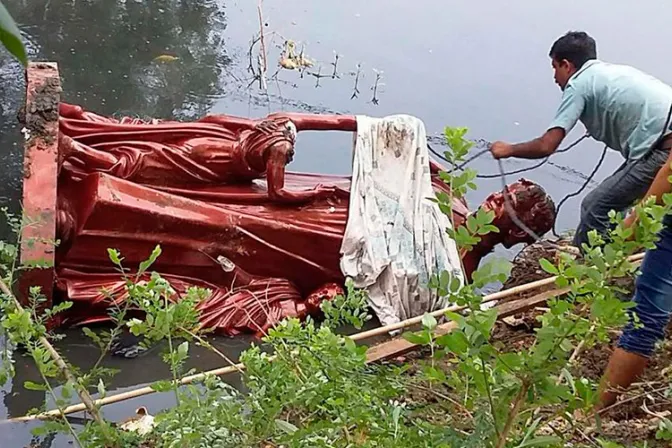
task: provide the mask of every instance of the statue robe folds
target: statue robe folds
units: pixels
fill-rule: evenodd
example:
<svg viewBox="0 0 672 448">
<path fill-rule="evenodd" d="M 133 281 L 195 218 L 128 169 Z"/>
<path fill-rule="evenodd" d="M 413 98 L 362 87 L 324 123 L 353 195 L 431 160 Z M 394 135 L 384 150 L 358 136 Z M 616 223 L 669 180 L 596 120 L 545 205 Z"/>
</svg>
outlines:
<svg viewBox="0 0 672 448">
<path fill-rule="evenodd" d="M 448 304 L 427 286 L 431 276 L 446 271 L 464 283 L 464 276 L 457 247 L 454 241 L 447 236 L 446 229 L 451 227 L 450 221 L 431 200 L 435 196 L 432 185 L 425 127 L 421 120 L 407 115 L 396 115 L 383 118 L 357 117 L 357 132 L 354 146 L 353 169 L 348 219 L 341 249 L 341 269 L 344 275 L 353 279 L 356 286 L 368 290 L 370 304 L 381 322 L 386 325 L 441 308 Z"/>
</svg>

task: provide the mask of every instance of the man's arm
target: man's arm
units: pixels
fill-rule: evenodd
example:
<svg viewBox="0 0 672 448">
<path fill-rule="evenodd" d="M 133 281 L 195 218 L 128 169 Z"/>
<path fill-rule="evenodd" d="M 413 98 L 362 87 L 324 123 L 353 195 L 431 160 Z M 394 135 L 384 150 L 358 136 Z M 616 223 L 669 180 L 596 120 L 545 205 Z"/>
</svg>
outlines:
<svg viewBox="0 0 672 448">
<path fill-rule="evenodd" d="M 584 110 L 585 104 L 585 100 L 582 94 L 572 85 L 568 85 L 563 92 L 562 100 L 559 106 L 554 119 L 546 132 L 540 137 L 524 143 L 514 144 L 510 144 L 503 142 L 494 142 L 491 148 L 492 155 L 497 159 L 512 157 L 531 159 L 537 159 L 549 156 L 556 151 L 565 136 L 572 130 L 579 120 Z"/>
<path fill-rule="evenodd" d="M 503 142 L 495 142 L 492 144 L 491 151 L 494 157 L 497 159 L 512 157 L 530 159 L 537 159 L 547 157 L 556 151 L 565 136 L 565 129 L 556 127 L 545 132 L 542 136 L 528 142 L 516 144 L 510 144 Z"/>
<path fill-rule="evenodd" d="M 655 195 L 657 204 L 663 204 L 663 195 L 672 192 L 672 185 L 669 180 L 669 178 L 672 174 L 672 150 L 666 162 L 659 170 L 644 198 L 644 200 Z"/>
</svg>

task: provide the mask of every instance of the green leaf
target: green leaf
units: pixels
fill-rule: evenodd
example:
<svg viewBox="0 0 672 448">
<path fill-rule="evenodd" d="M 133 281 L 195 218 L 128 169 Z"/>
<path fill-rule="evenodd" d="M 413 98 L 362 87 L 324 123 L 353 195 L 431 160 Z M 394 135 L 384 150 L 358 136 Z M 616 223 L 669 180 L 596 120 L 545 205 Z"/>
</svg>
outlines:
<svg viewBox="0 0 672 448">
<path fill-rule="evenodd" d="M 557 267 L 553 265 L 550 261 L 544 258 L 543 258 L 539 261 L 543 270 L 550 274 L 554 275 L 558 275 L 559 273 Z"/>
<path fill-rule="evenodd" d="M 169 391 L 173 389 L 173 385 L 170 381 L 162 380 L 163 381 L 158 381 L 151 384 L 150 387 L 153 390 L 157 392 L 165 392 Z"/>
<path fill-rule="evenodd" d="M 431 335 L 426 332 L 417 333 L 407 332 L 401 336 L 409 342 L 416 345 L 425 345 L 431 343 Z"/>
<path fill-rule="evenodd" d="M 449 311 L 445 313 L 446 317 L 451 320 L 454 321 L 460 325 L 460 327 L 463 327 L 465 323 L 465 317 L 460 314 L 453 312 Z"/>
<path fill-rule="evenodd" d="M 658 429 L 655 436 L 657 440 L 665 440 L 667 441 L 672 440 L 672 423 L 669 419 L 665 418 L 659 422 Z"/>
<path fill-rule="evenodd" d="M 84 334 L 88 337 L 97 345 L 102 348 L 105 345 L 99 336 L 93 331 L 89 328 L 85 326 L 82 330 Z"/>
<path fill-rule="evenodd" d="M 439 284 L 440 288 L 445 290 L 448 286 L 450 281 L 450 276 L 449 272 L 445 270 L 441 272 L 439 279 Z"/>
<path fill-rule="evenodd" d="M 436 319 L 433 315 L 429 314 L 425 314 L 422 319 L 422 326 L 431 331 L 432 330 L 436 328 L 437 324 L 438 324 Z"/>
<path fill-rule="evenodd" d="M 294 424 L 293 426 L 293 424 L 283 420 L 277 419 L 275 421 L 277 428 L 284 432 L 288 434 L 292 434 L 299 430 L 298 429 Z"/>
<path fill-rule="evenodd" d="M 471 234 L 476 233 L 479 226 L 476 218 L 473 215 L 468 217 L 467 222 L 467 228 Z"/>
<path fill-rule="evenodd" d="M 116 265 L 122 264 L 121 263 L 121 259 L 119 251 L 115 249 L 108 248 L 107 250 L 109 259 Z"/>
<path fill-rule="evenodd" d="M 499 233 L 499 229 L 495 226 L 490 224 L 487 224 L 480 228 L 478 232 L 479 235 L 486 235 L 489 233 Z"/>
<path fill-rule="evenodd" d="M 189 346 L 188 341 L 184 341 L 183 343 L 179 345 L 177 351 L 180 356 L 180 357 L 185 358 L 187 357 L 188 353 Z"/>
<path fill-rule="evenodd" d="M 66 400 L 70 400 L 72 397 L 72 387 L 71 383 L 66 383 L 68 384 L 65 384 L 61 391 L 61 396 Z"/>
<path fill-rule="evenodd" d="M 97 390 L 100 397 L 100 398 L 104 398 L 106 394 L 106 391 L 105 386 L 102 380 L 100 378 L 97 386 Z"/>
<path fill-rule="evenodd" d="M 25 381 L 24 384 L 24 388 L 28 390 L 37 391 L 46 391 L 47 389 L 45 385 L 44 384 L 40 384 L 30 381 Z"/>
<path fill-rule="evenodd" d="M 147 260 L 140 263 L 139 270 L 139 274 L 146 272 L 151 266 L 158 258 L 161 254 L 162 251 L 160 246 L 158 245 L 157 245 Z"/>
<path fill-rule="evenodd" d="M 453 332 L 443 335 L 436 339 L 436 343 L 440 346 L 445 347 L 453 353 L 459 355 L 466 353 L 469 347 L 469 342 L 467 338 L 462 331 L 453 331 Z"/>
<path fill-rule="evenodd" d="M 568 287 L 569 283 L 568 279 L 564 276 L 559 276 L 557 280 L 556 281 L 556 285 L 560 288 Z"/>
<path fill-rule="evenodd" d="M 454 276 L 451 280 L 450 285 L 450 289 L 449 287 L 450 292 L 455 293 L 459 291 L 461 286 L 461 282 L 459 278 Z"/>
<path fill-rule="evenodd" d="M 7 50 L 25 66 L 27 66 L 27 55 L 22 41 L 20 32 L 13 19 L 3 4 L 0 1 L 0 40 Z"/>
<path fill-rule="evenodd" d="M 477 212 L 480 217 L 482 224 L 492 224 L 495 218 L 495 212 L 491 210 L 487 211 L 481 208 Z"/>
<path fill-rule="evenodd" d="M 447 380 L 445 373 L 441 370 L 435 367 L 429 366 L 423 369 L 423 374 L 424 372 L 425 377 L 431 381 L 440 382 L 446 382 Z"/>
</svg>

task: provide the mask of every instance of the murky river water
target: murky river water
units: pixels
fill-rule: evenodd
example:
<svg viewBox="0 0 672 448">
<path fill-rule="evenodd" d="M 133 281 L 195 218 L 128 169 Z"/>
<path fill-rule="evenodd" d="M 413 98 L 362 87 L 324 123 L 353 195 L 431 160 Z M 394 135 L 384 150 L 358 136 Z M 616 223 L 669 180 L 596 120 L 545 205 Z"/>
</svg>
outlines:
<svg viewBox="0 0 672 448">
<path fill-rule="evenodd" d="M 270 61 L 275 61 L 285 37 L 304 44 L 306 54 L 318 62 L 313 71 L 331 76 L 336 53 L 340 55 L 334 78 L 284 72 L 269 81 L 268 94 L 262 94 L 248 72 L 250 40 L 260 30 L 255 1 L 162 0 L 3 0 L 25 35 L 32 59 L 59 62 L 66 100 L 104 114 L 124 114 L 187 119 L 211 112 L 260 117 L 273 110 L 356 113 L 380 116 L 395 113 L 410 113 L 424 119 L 429 133 L 439 135 L 444 125 L 469 127 L 471 138 L 518 140 L 536 136 L 549 123 L 561 93 L 554 84 L 547 54 L 553 40 L 569 29 L 585 29 L 596 37 L 601 59 L 629 63 L 672 83 L 671 64 L 661 50 L 672 35 L 666 22 L 672 7 L 661 1 L 627 2 L 572 0 L 554 3 L 529 1 L 450 3 L 437 1 L 371 0 L 312 1 L 308 0 L 264 0 Z M 15 208 L 19 205 L 22 146 L 14 116 L 23 99 L 22 71 L 4 52 L 0 51 L 0 168 L 4 180 L 0 185 L 0 202 Z M 335 133 L 301 133 L 291 170 L 342 173 L 350 172 L 351 135 Z M 543 185 L 556 200 L 580 186 L 599 158 L 600 146 L 587 141 L 568 153 L 555 156 L 552 163 L 525 175 Z M 112 384 L 114 393 L 169 376 L 155 352 L 134 361 L 110 360 L 109 365 L 122 370 Z M 16 383 L 5 388 L 0 417 L 19 416 L 42 403 L 42 393 L 23 391 L 21 383 L 26 380 L 40 381 L 30 363 L 18 357 Z M 74 332 L 60 345 L 65 356 L 83 367 L 93 363 L 97 352 L 83 337 Z M 172 404 L 171 397 L 156 395 L 105 408 L 106 416 L 117 420 L 130 415 L 139 403 L 149 406 L 151 413 Z M 19 447 L 30 443 L 29 425 L 6 425 L 0 429 L 0 447 Z M 559 219 L 560 230 L 575 227 L 581 195 L 566 203 Z M 210 354 L 198 352 L 190 364 L 200 370 L 218 367 L 223 362 Z M 479 190 L 468 197 L 473 207 L 499 185 L 499 180 L 479 181 Z M 218 339 L 217 345 L 233 357 L 246 347 L 248 339 Z M 594 180 L 599 181 L 622 162 L 617 154 L 610 154 Z M 486 156 L 473 164 L 483 174 L 496 171 L 496 164 Z M 40 441 L 43 447 L 70 447 L 65 437 Z M 161 64 L 152 61 L 162 54 L 176 55 L 177 61 Z M 529 163 L 508 161 L 508 168 L 522 168 Z M 578 128 L 571 137 L 579 137 L 582 131 Z"/>
</svg>

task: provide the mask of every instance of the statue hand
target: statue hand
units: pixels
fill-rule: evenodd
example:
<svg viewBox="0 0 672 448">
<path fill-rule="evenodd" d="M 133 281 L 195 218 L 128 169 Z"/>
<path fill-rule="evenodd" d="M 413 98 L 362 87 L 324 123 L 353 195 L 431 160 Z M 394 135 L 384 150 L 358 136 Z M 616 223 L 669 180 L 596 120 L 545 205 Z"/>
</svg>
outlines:
<svg viewBox="0 0 672 448">
<path fill-rule="evenodd" d="M 314 188 L 309 190 L 295 191 L 290 191 L 283 189 L 276 192 L 268 191 L 271 198 L 285 204 L 293 204 L 300 205 L 319 200 L 327 200 L 335 198 L 336 187 L 319 184 Z"/>
<path fill-rule="evenodd" d="M 336 191 L 336 187 L 332 185 L 328 185 L 326 186 L 322 184 L 318 184 L 315 188 L 316 193 L 318 194 L 314 197 L 317 199 L 327 199 L 331 198 L 335 195 Z"/>
<path fill-rule="evenodd" d="M 59 134 L 58 145 L 58 156 L 57 161 L 59 168 L 63 163 L 63 162 L 71 156 L 78 153 L 79 149 L 76 142 L 70 137 L 63 134 Z"/>
<path fill-rule="evenodd" d="M 289 121 L 289 118 L 283 116 L 279 114 L 270 116 L 257 122 L 254 129 L 259 131 L 265 134 L 270 134 L 274 132 L 279 130 L 281 125 L 283 125 Z"/>
</svg>

